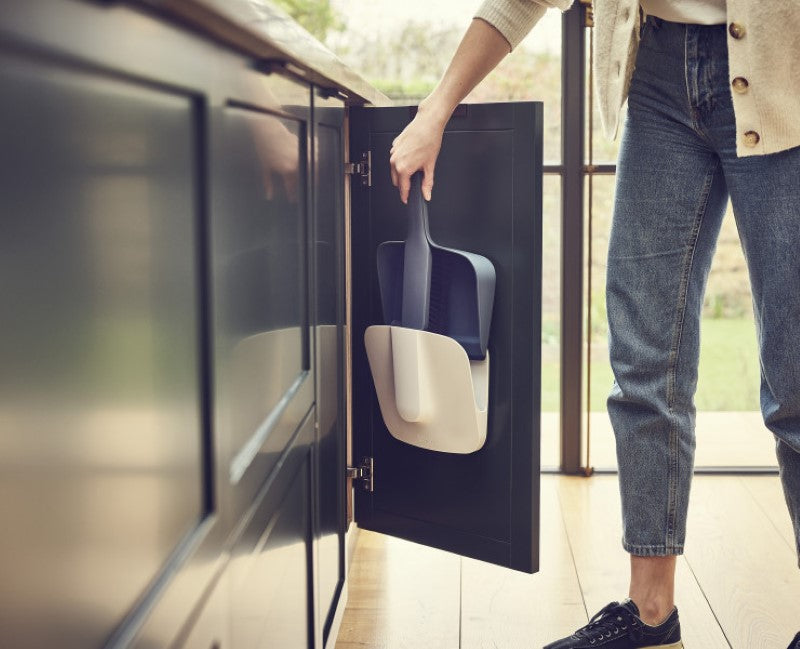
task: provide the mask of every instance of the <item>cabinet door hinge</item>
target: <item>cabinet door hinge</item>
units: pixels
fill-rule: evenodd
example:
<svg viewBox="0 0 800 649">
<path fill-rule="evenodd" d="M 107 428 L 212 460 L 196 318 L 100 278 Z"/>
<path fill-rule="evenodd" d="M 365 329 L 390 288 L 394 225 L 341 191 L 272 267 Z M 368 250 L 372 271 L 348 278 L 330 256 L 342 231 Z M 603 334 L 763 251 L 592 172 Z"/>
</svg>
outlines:
<svg viewBox="0 0 800 649">
<path fill-rule="evenodd" d="M 364 489 L 370 492 L 374 492 L 374 461 L 372 457 L 365 457 L 359 466 L 352 467 L 348 466 L 346 470 L 346 477 L 354 480 L 352 481 L 360 480 Z"/>
<path fill-rule="evenodd" d="M 362 154 L 361 162 L 345 162 L 345 174 L 352 175 L 357 175 L 361 177 L 362 186 L 367 187 L 372 187 L 371 166 L 371 151 L 367 151 Z"/>
</svg>

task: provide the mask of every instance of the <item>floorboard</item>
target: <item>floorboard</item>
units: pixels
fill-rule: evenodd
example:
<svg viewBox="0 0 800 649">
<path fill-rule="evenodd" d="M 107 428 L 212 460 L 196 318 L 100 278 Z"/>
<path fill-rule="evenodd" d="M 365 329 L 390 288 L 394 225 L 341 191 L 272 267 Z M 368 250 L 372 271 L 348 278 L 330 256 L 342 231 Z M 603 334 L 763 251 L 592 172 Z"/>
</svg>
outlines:
<svg viewBox="0 0 800 649">
<path fill-rule="evenodd" d="M 739 476 L 719 476 L 693 480 L 687 534 L 686 557 L 733 649 L 784 649 L 800 627 L 800 573 L 794 551 L 789 547 Z"/>
<path fill-rule="evenodd" d="M 740 478 L 761 508 L 763 512 L 771 522 L 781 536 L 793 551 L 796 546 L 795 537 L 788 511 L 784 494 L 779 478 L 768 476 L 744 476 Z"/>
<path fill-rule="evenodd" d="M 368 531 L 361 530 L 348 577 L 349 585 L 348 600 L 335 649 L 456 649 L 459 645 L 460 591 L 460 559 L 457 555 Z"/>
<path fill-rule="evenodd" d="M 540 572 L 531 575 L 470 559 L 463 559 L 462 649 L 528 649 L 542 646 L 554 639 L 571 633 L 577 625 L 586 623 L 586 612 L 566 536 L 556 490 L 557 476 L 542 476 L 541 497 Z"/>
<path fill-rule="evenodd" d="M 570 633 L 608 602 L 627 596 L 629 558 L 622 548 L 619 494 L 617 476 L 578 477 L 542 475 L 541 572 L 531 576 L 371 532 L 361 531 L 349 575 L 349 598 L 335 649 L 534 649 Z M 684 644 L 687 649 L 784 649 L 800 627 L 800 580 L 792 529 L 777 476 L 694 476 L 690 504 L 686 554 L 677 559 L 676 600 L 681 616 Z"/>
</svg>

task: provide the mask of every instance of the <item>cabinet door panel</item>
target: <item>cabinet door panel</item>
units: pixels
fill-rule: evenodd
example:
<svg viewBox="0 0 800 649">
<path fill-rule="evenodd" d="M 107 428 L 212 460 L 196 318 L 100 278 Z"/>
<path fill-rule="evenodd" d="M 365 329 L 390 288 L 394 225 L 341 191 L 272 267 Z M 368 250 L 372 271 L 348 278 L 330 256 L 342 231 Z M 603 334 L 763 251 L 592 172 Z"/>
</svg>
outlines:
<svg viewBox="0 0 800 649">
<path fill-rule="evenodd" d="M 259 108 L 257 96 L 246 103 L 227 102 L 218 115 L 214 172 L 215 184 L 212 217 L 212 267 L 214 279 L 215 421 L 226 446 L 223 456 L 232 521 L 238 520 L 272 469 L 313 401 L 313 382 L 310 359 L 306 156 L 308 120 Z M 252 80 L 268 99 L 270 79 L 262 76 Z M 310 102 L 310 90 L 305 86 L 305 96 Z"/>
<path fill-rule="evenodd" d="M 343 161 L 344 157 L 342 135 L 344 109 L 342 101 L 315 96 L 314 119 L 315 132 L 314 163 L 314 207 L 315 277 L 316 407 L 318 422 L 317 539 L 318 563 L 317 578 L 319 617 L 326 638 L 344 576 L 344 519 L 345 515 L 344 470 L 345 425 L 343 324 L 344 314 L 344 268 Z"/>
<path fill-rule="evenodd" d="M 48 63 L 31 63 L 0 53 L 0 141 L 4 142 L 0 170 L 0 300 L 0 367 L 0 505 L 5 530 L 0 536 L 3 576 L 0 582 L 0 623 L 4 643 L 18 648 L 51 646 L 83 648 L 101 646 L 152 583 L 176 547 L 200 521 L 206 509 L 203 479 L 197 284 L 194 252 L 197 240 L 196 109 L 191 98 Z"/>
<path fill-rule="evenodd" d="M 230 632 L 232 649 L 307 649 L 313 646 L 312 626 L 311 551 L 311 476 L 313 455 L 314 415 L 312 411 L 296 435 L 279 468 L 261 490 L 247 515 L 247 524 L 232 550 L 227 572 L 231 596 Z"/>
<path fill-rule="evenodd" d="M 413 116 L 409 108 L 358 109 L 351 112 L 351 159 L 360 159 L 362 151 L 372 151 L 372 188 L 353 182 L 353 303 L 354 441 L 357 457 L 374 457 L 374 493 L 356 489 L 356 520 L 362 526 L 529 572 L 538 569 L 538 540 L 541 224 L 541 103 L 515 104 L 461 106 L 446 128 L 436 171 L 436 183 L 429 208 L 431 237 L 439 244 L 484 255 L 494 263 L 497 280 L 490 340 L 489 422 L 486 445 L 474 454 L 460 455 L 435 452 L 408 445 L 389 435 L 378 408 L 363 342 L 364 331 L 370 324 L 383 324 L 376 271 L 376 247 L 385 240 L 405 240 L 407 216 L 388 175 L 391 142 Z"/>
</svg>

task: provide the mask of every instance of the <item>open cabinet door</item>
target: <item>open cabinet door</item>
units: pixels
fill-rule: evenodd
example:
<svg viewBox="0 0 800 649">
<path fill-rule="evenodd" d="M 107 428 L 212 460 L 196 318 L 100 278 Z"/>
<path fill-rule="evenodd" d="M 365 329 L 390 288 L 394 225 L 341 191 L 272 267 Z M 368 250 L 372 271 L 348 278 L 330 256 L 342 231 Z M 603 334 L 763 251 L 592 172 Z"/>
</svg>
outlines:
<svg viewBox="0 0 800 649">
<path fill-rule="evenodd" d="M 364 334 L 368 325 L 384 324 L 376 267 L 376 248 L 383 242 L 405 240 L 407 212 L 390 180 L 389 155 L 392 141 L 413 117 L 414 107 L 352 108 L 350 114 L 350 161 L 358 162 L 369 151 L 369 177 L 352 176 L 352 252 L 353 456 L 357 463 L 364 457 L 372 464 L 371 480 L 355 482 L 355 519 L 358 526 L 530 573 L 538 571 L 539 537 L 541 264 L 542 106 L 540 102 L 460 105 L 446 128 L 437 166 L 432 200 L 429 204 L 431 238 L 438 244 L 483 255 L 495 265 L 496 288 L 489 344 L 490 366 L 487 440 L 480 450 L 466 455 L 426 450 L 395 439 L 387 430 L 380 411 L 365 349 Z"/>
</svg>

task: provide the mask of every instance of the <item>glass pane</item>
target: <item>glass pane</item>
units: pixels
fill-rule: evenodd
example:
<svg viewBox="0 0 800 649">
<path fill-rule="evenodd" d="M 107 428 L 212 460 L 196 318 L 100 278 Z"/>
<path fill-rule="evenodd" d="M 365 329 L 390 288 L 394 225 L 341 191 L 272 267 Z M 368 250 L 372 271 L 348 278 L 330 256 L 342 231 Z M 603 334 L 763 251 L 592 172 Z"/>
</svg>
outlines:
<svg viewBox="0 0 800 649">
<path fill-rule="evenodd" d="M 696 466 L 777 466 L 773 435 L 764 426 L 759 407 L 760 371 L 748 274 L 733 216 L 733 211 L 729 203 L 716 251 L 705 296 L 701 333 L 700 365 L 696 398 L 697 416 L 696 429 L 697 433 Z"/>
<path fill-rule="evenodd" d="M 428 0 L 373 0 L 369 2 L 332 2 L 339 22 L 326 32 L 326 44 L 347 64 L 390 97 L 398 105 L 416 104 L 429 94 L 444 73 L 478 6 L 455 0 L 433 3 Z M 543 157 L 545 164 L 558 164 L 561 158 L 561 12 L 554 9 L 547 12 L 525 40 L 489 74 L 465 100 L 469 103 L 536 100 L 544 102 L 544 132 Z"/>
<path fill-rule="evenodd" d="M 695 400 L 697 409 L 696 429 L 697 441 L 695 466 L 776 466 L 773 437 L 762 423 L 758 402 L 760 374 L 748 276 L 730 204 L 720 236 L 706 291 L 701 329 L 701 344 L 698 386 Z M 605 307 L 605 276 L 608 240 L 613 209 L 614 176 L 595 176 L 592 180 L 592 220 L 590 229 L 587 215 L 586 240 L 587 258 L 591 250 L 591 263 L 587 259 L 585 315 L 590 326 L 588 362 L 584 359 L 587 414 L 584 426 L 588 429 L 590 462 L 596 468 L 616 467 L 615 441 L 604 403 L 614 381 L 608 359 L 607 322 Z M 587 176 L 586 187 L 588 204 L 589 180 Z"/>
<path fill-rule="evenodd" d="M 616 466 L 614 439 L 606 411 L 606 399 L 613 383 L 613 377 L 608 359 L 607 326 L 605 303 L 605 286 L 607 249 L 612 216 L 615 175 L 598 175 L 585 179 L 586 205 L 592 204 L 592 218 L 589 222 L 588 209 L 585 225 L 585 241 L 584 246 L 586 258 L 585 276 L 586 298 L 584 306 L 585 321 L 584 336 L 589 338 L 583 342 L 588 352 L 584 352 L 584 385 L 586 414 L 583 423 L 585 436 L 584 442 L 589 444 L 590 464 L 595 467 Z"/>
<path fill-rule="evenodd" d="M 560 372 L 561 280 L 560 268 L 561 264 L 561 176 L 548 174 L 543 177 L 543 240 L 542 263 L 542 355 L 541 426 L 541 463 L 543 467 L 556 468 L 560 463 Z"/>
<path fill-rule="evenodd" d="M 531 32 L 509 56 L 468 96 L 466 101 L 479 102 L 510 101 L 542 101 L 544 105 L 543 164 L 559 164 L 561 159 L 561 53 L 562 15 L 560 11 L 548 11 Z"/>
</svg>

